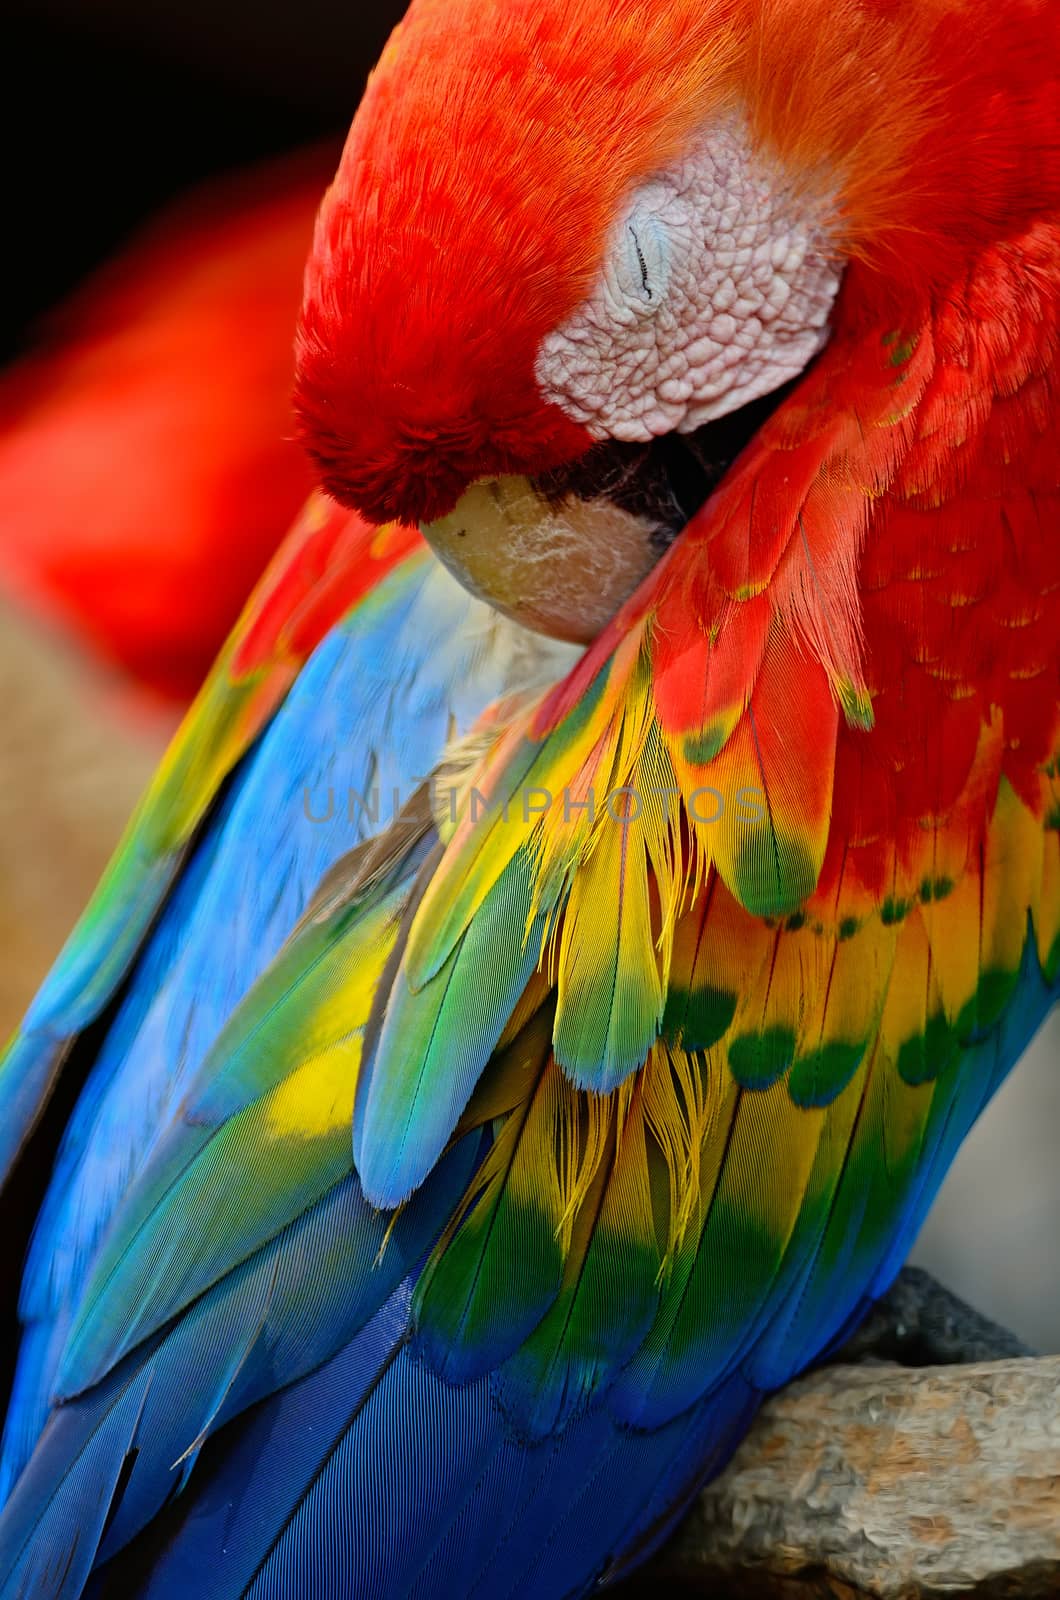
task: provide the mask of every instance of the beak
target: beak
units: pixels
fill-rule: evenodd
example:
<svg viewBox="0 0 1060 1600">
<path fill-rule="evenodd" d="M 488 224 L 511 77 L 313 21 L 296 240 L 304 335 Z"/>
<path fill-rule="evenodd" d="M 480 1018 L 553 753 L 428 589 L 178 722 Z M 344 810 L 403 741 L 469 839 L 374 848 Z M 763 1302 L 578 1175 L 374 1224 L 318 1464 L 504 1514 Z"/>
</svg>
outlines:
<svg viewBox="0 0 1060 1600">
<path fill-rule="evenodd" d="M 440 560 L 467 589 L 530 629 L 570 642 L 587 643 L 597 636 L 709 498 L 734 460 L 797 384 L 798 379 L 688 434 L 665 434 L 645 445 L 603 440 L 566 465 L 532 478 L 511 476 L 479 481 L 466 490 L 451 513 L 422 527 Z"/>
<path fill-rule="evenodd" d="M 595 638 L 665 551 L 674 533 L 658 516 L 639 514 L 617 503 L 604 492 L 587 497 L 539 478 L 507 477 L 473 483 L 451 513 L 421 529 L 441 561 L 468 590 L 529 629 L 569 642 L 587 643 Z"/>
</svg>

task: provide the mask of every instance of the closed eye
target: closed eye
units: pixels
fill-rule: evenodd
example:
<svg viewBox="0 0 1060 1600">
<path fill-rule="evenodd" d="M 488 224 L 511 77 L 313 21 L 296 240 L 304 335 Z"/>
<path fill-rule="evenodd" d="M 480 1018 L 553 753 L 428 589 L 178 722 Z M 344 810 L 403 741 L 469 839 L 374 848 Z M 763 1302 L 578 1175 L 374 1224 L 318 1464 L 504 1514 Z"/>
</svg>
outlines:
<svg viewBox="0 0 1060 1600">
<path fill-rule="evenodd" d="M 839 287 L 840 267 L 830 240 L 831 200 L 791 183 L 773 158 L 761 152 L 741 115 L 734 112 L 707 125 L 676 160 L 647 179 L 627 199 L 603 245 L 598 274 L 583 302 L 542 340 L 534 367 L 540 391 L 597 438 L 639 443 L 672 432 L 688 433 L 776 388 L 805 369 L 827 340 L 829 316 Z"/>
<path fill-rule="evenodd" d="M 646 295 L 649 299 L 653 298 L 652 292 L 649 282 L 647 266 L 634 225 L 628 224 L 628 230 L 633 242 L 641 275 L 642 286 Z"/>
</svg>

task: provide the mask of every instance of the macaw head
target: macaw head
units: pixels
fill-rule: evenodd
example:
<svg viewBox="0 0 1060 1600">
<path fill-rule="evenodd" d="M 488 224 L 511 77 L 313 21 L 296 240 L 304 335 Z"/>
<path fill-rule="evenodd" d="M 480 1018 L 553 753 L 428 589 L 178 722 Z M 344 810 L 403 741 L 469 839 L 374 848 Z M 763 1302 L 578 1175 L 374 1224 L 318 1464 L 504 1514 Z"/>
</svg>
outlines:
<svg viewBox="0 0 1060 1600">
<path fill-rule="evenodd" d="M 417 522 L 469 586 L 548 632 L 591 635 L 653 561 L 748 436 L 732 419 L 760 420 L 762 404 L 811 362 L 826 342 L 846 260 L 901 234 L 911 150 L 922 132 L 924 28 L 894 20 L 934 9 L 914 0 L 539 0 L 415 0 L 373 75 L 319 217 L 301 312 L 296 397 L 306 441 L 330 493 L 371 520 Z"/>
</svg>

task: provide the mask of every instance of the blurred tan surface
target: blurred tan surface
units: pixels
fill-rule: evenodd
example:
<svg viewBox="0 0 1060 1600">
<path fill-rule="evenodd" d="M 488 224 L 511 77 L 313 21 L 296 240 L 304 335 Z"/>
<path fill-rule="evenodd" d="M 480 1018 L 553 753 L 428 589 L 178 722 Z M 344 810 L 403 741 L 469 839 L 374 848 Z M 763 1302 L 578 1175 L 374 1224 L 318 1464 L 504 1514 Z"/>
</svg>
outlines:
<svg viewBox="0 0 1060 1600">
<path fill-rule="evenodd" d="M 165 743 L 161 727 L 145 709 L 123 704 L 58 638 L 28 625 L 8 610 L 0 609 L 0 1035 L 5 1039 L 19 1019 L 89 895 Z"/>
<path fill-rule="evenodd" d="M 4 1035 L 15 1025 L 88 896 L 166 741 L 160 724 L 116 699 L 58 641 L 0 610 L 0 1028 Z M 1044 1353 L 1060 1351 L 1060 1015 L 1055 1015 L 971 1134 L 956 1161 L 912 1257 L 954 1292 Z"/>
</svg>

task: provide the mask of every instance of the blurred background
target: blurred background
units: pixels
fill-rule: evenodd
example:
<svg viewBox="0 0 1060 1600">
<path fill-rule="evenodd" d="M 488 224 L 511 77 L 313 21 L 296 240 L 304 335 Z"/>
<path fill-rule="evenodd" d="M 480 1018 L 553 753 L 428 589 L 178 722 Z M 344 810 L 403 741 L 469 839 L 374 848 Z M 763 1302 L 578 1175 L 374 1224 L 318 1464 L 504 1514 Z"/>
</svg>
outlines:
<svg viewBox="0 0 1060 1600">
<path fill-rule="evenodd" d="M 372 62 L 403 7 L 399 0 L 340 5 L 328 0 L 169 0 L 7 0 L 4 35 L 10 70 L 23 92 L 3 98 L 9 290 L 0 304 L 0 359 L 15 366 L 0 387 L 0 1035 L 12 1028 L 81 907 L 179 713 L 181 703 L 301 494 L 303 472 L 282 416 L 287 348 L 277 332 L 298 302 L 298 238 L 311 227 L 312 198 L 323 184 Z M 246 324 L 270 328 L 268 375 L 237 373 L 232 379 L 276 399 L 276 435 L 261 458 L 247 444 L 238 482 L 203 474 L 193 515 L 213 494 L 210 554 L 224 582 L 209 625 L 176 662 L 164 628 L 180 621 L 178 601 L 145 620 L 122 610 L 100 549 L 114 483 L 114 517 L 129 550 L 138 537 L 154 559 L 179 545 L 181 483 L 179 449 L 162 505 L 135 498 L 133 457 L 101 482 L 72 458 L 48 408 L 72 392 L 97 406 L 105 374 L 107 401 L 139 416 L 151 408 L 152 353 L 181 340 L 174 306 L 183 285 L 229 316 L 224 253 L 209 246 L 249 193 L 265 198 L 286 184 L 292 200 L 261 246 L 277 291 L 266 312 L 244 307 Z M 1043 1351 L 1060 1351 L 1060 1016 L 1055 1018 L 967 1140 L 913 1257 L 963 1297 Z M 129 279 L 101 278 L 56 318 L 55 311 L 108 258 L 131 243 L 134 272 L 154 287 L 142 320 L 151 336 L 130 342 L 113 317 Z M 276 508 L 237 538 L 223 516 L 249 480 Z M 205 211 L 213 219 L 199 255 L 164 272 L 176 229 Z M 217 191 L 183 200 L 194 185 L 312 145 L 309 155 Z M 194 440 L 204 365 L 191 353 L 175 438 Z M 191 592 L 203 551 L 189 548 L 157 580 Z M 70 598 L 91 563 L 94 615 Z M 185 208 L 160 225 L 151 220 L 173 201 Z"/>
<path fill-rule="evenodd" d="M 332 134 L 341 139 L 370 69 L 406 0 L 338 4 L 330 0 L 171 0 L 6 0 L 4 27 L 5 53 L 21 93 L 2 97 L 6 195 L 12 227 L 5 263 L 8 287 L 0 312 L 4 355 L 19 347 L 34 316 L 48 308 L 162 203 L 197 180 Z"/>
</svg>

